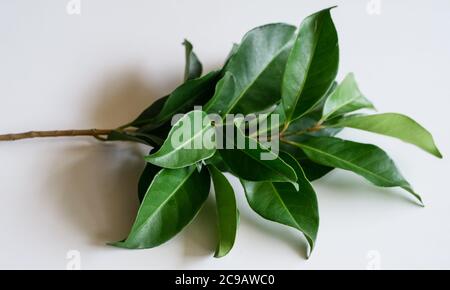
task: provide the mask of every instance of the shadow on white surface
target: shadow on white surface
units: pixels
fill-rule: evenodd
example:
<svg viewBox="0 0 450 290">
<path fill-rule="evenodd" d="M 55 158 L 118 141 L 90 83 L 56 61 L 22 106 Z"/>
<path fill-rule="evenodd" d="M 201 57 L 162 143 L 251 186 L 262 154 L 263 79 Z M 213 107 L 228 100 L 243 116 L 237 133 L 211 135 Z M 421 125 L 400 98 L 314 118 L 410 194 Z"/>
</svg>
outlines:
<svg viewBox="0 0 450 290">
<path fill-rule="evenodd" d="M 54 154 L 56 160 L 50 160 L 49 164 L 53 165 L 50 170 L 48 183 L 50 198 L 55 201 L 55 207 L 69 227 L 73 227 L 75 231 L 83 235 L 90 244 L 105 247 L 107 242 L 121 240 L 127 236 L 134 221 L 139 205 L 137 194 L 137 183 L 145 163 L 143 158 L 148 152 L 148 147 L 125 142 L 101 143 L 94 140 L 81 138 L 76 140 L 71 139 L 69 144 Z M 92 113 L 92 122 L 100 128 L 108 128 L 121 125 L 133 119 L 145 108 L 160 96 L 160 92 L 153 91 L 137 71 L 130 70 L 119 77 L 108 78 L 105 84 L 100 86 L 99 93 L 92 102 L 98 106 L 93 106 Z M 216 225 L 215 202 L 210 198 L 192 223 L 180 234 L 185 244 L 184 251 L 185 257 L 192 257 L 211 256 L 216 246 Z"/>
<path fill-rule="evenodd" d="M 265 220 L 261 217 L 251 215 L 244 211 L 241 211 L 241 222 L 244 223 L 250 227 L 252 227 L 263 234 L 268 236 L 275 237 L 281 241 L 280 246 L 287 245 L 292 251 L 300 256 L 299 258 L 307 259 L 308 244 L 307 244 L 306 240 L 301 233 L 297 231 L 286 226 L 269 221 Z"/>
<path fill-rule="evenodd" d="M 118 68 L 119 72 L 112 73 L 104 78 L 102 82 L 95 89 L 90 98 L 90 105 L 87 112 L 91 116 L 85 116 L 91 118 L 91 123 L 100 128 L 112 128 L 121 126 L 133 120 L 143 111 L 155 101 L 167 94 L 178 86 L 180 80 L 176 78 L 177 74 L 174 74 L 173 78 L 165 81 L 170 84 L 170 91 L 168 92 L 161 88 L 161 85 L 156 84 L 138 68 L 127 67 L 123 69 Z"/>
<path fill-rule="evenodd" d="M 71 145 L 62 151 L 55 154 L 56 158 L 53 162 L 55 171 L 49 173 L 48 186 L 62 217 L 69 226 L 75 227 L 77 232 L 85 234 L 86 238 L 94 244 L 106 246 L 106 242 L 120 240 L 127 236 L 138 208 L 137 189 L 137 181 L 143 164 L 139 149 L 131 145 L 127 148 L 113 144 L 87 144 L 83 145 Z M 61 156 L 71 156 L 62 160 Z"/>
<path fill-rule="evenodd" d="M 217 243 L 217 224 L 216 222 L 217 218 L 215 201 L 210 196 L 193 222 L 184 229 L 181 234 L 184 239 L 184 252 L 185 258 L 206 257 L 211 257 L 214 253 Z"/>
<path fill-rule="evenodd" d="M 101 143 L 92 139 L 80 140 L 69 139 L 70 145 L 55 154 L 52 170 L 49 174 L 48 186 L 55 195 L 54 199 L 64 219 L 87 237 L 93 244 L 105 246 L 105 242 L 120 240 L 127 236 L 134 220 L 139 206 L 137 196 L 137 182 L 144 166 L 143 158 L 148 152 L 148 148 L 143 148 L 138 145 L 124 142 L 108 143 Z M 148 82 L 137 69 L 125 69 L 107 76 L 92 95 L 90 105 L 85 115 L 88 120 L 98 128 L 113 128 L 124 124 L 134 119 L 148 106 L 155 100 L 160 97 L 159 92 L 152 90 Z"/>
<path fill-rule="evenodd" d="M 411 195 L 411 194 L 400 188 L 389 188 L 377 187 L 360 177 L 348 172 L 337 169 L 314 184 L 322 187 L 327 190 L 317 190 L 318 195 L 331 193 L 339 196 L 344 199 L 354 200 L 363 199 L 367 201 L 371 200 L 375 200 L 378 202 L 382 201 L 388 204 L 394 203 L 405 204 L 405 203 L 414 206 L 419 206 L 416 200 Z"/>
</svg>

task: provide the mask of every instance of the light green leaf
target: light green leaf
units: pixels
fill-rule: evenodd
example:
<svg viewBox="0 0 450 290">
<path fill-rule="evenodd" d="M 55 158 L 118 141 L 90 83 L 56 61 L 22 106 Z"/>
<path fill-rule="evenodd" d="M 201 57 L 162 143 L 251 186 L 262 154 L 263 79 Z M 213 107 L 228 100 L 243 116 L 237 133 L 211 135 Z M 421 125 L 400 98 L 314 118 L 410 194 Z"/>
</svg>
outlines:
<svg viewBox="0 0 450 290">
<path fill-rule="evenodd" d="M 443 157 L 436 145 L 431 134 L 422 126 L 412 119 L 404 115 L 393 113 L 382 114 L 363 116 L 352 116 L 339 120 L 328 127 L 333 127 L 340 128 L 347 127 L 376 133 L 392 137 L 397 138 L 403 141 L 417 146 L 439 158 Z"/>
<path fill-rule="evenodd" d="M 123 242 L 111 243 L 114 246 L 131 249 L 142 249 L 155 247 L 164 243 L 169 240 L 181 231 L 186 225 L 192 221 L 206 200 L 208 196 L 210 188 L 210 177 L 206 168 L 200 173 L 197 171 L 195 166 L 185 168 L 172 170 L 173 169 L 164 169 L 156 175 L 147 192 L 138 212 L 136 220 L 127 239 Z"/>
<path fill-rule="evenodd" d="M 199 111 L 192 111 L 179 120 L 172 128 L 166 140 L 159 151 L 145 158 L 146 161 L 158 166 L 165 168 L 169 168 L 173 169 L 180 168 L 195 164 L 196 162 L 210 158 L 216 152 L 215 135 L 215 130 L 205 112 Z"/>
<path fill-rule="evenodd" d="M 185 47 L 186 60 L 185 73 L 185 81 L 197 78 L 201 76 L 202 74 L 203 69 L 202 65 L 197 56 L 193 51 L 193 45 L 187 40 L 185 40 L 183 44 Z"/>
<path fill-rule="evenodd" d="M 236 236 L 239 219 L 239 215 L 236 202 L 234 191 L 231 185 L 224 175 L 215 167 L 209 164 L 208 168 L 214 184 L 218 217 L 218 226 L 219 240 L 215 255 L 218 258 L 222 257 L 228 254 L 234 245 Z"/>
<path fill-rule="evenodd" d="M 302 232 L 306 236 L 312 252 L 314 247 L 319 227 L 319 217 L 317 197 L 312 186 L 305 176 L 301 167 L 293 157 L 286 153 L 281 152 L 280 156 L 296 170 L 298 178 L 299 190 L 289 183 L 252 182 L 241 180 L 249 203 L 253 210 L 266 219 L 292 227 Z"/>
<path fill-rule="evenodd" d="M 227 149 L 221 149 L 219 151 L 223 160 L 232 173 L 238 177 L 250 181 L 261 181 L 284 182 L 290 182 L 296 185 L 297 179 L 297 175 L 293 168 L 290 166 L 279 157 L 277 153 L 270 150 L 253 139 L 247 137 L 238 129 L 236 129 L 236 138 L 231 138 L 228 135 L 225 141 Z M 243 144 L 239 144 L 240 140 L 244 140 Z"/>
<path fill-rule="evenodd" d="M 304 20 L 300 27 L 299 34 L 287 62 L 286 68 L 282 84 L 282 102 L 285 112 L 287 123 L 301 117 L 313 109 L 322 99 L 332 85 L 337 73 L 339 61 L 339 50 L 337 33 L 330 13 L 330 9 L 326 9 L 310 16 Z"/>
<path fill-rule="evenodd" d="M 295 27 L 285 24 L 268 24 L 254 29 L 246 34 L 238 48 L 227 64 L 224 70 L 232 74 L 235 78 L 235 91 L 228 103 L 223 103 L 223 108 L 215 108 L 217 114 L 219 111 L 223 115 L 230 113 L 239 113 L 246 114 L 264 110 L 278 102 L 281 96 L 280 88 L 282 75 L 291 46 L 290 40 L 292 39 L 295 33 Z M 217 93 L 211 102 L 216 102 L 215 98 L 220 98 L 222 94 Z"/>
<path fill-rule="evenodd" d="M 337 138 L 331 137 L 313 137 L 301 143 L 290 143 L 301 148 L 312 161 L 323 165 L 351 171 L 365 178 L 377 186 L 386 187 L 400 187 L 411 193 L 415 197 L 422 203 L 421 197 L 413 190 L 411 186 L 402 175 L 397 168 L 395 164 L 384 151 L 375 145 L 358 143 Z"/>
<path fill-rule="evenodd" d="M 336 89 L 327 99 L 324 106 L 323 110 L 323 114 L 322 121 L 332 117 L 341 115 L 365 108 L 370 109 L 376 109 L 373 105 L 369 100 L 365 98 L 359 89 L 353 74 L 349 74 L 342 83 L 338 85 Z"/>
</svg>

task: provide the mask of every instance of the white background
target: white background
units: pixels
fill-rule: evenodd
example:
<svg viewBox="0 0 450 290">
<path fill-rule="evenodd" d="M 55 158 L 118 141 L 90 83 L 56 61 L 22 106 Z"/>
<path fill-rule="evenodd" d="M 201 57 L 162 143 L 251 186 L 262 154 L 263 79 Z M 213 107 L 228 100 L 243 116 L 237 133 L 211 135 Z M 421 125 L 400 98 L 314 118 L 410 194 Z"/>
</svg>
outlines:
<svg viewBox="0 0 450 290">
<path fill-rule="evenodd" d="M 341 51 L 340 80 L 349 72 L 355 73 L 362 89 L 381 112 L 402 112 L 413 117 L 432 132 L 443 154 L 450 157 L 449 123 L 450 1 L 381 0 L 381 15 L 372 15 L 366 6 L 369 0 L 337 1 L 226 0 L 156 1 L 81 0 L 81 15 L 66 14 L 68 0 L 14 1 L 1 0 L 0 5 L 0 133 L 18 132 L 33 129 L 112 128 L 129 121 L 154 100 L 170 91 L 182 80 L 184 53 L 181 43 L 185 37 L 192 41 L 199 56 L 208 70 L 220 65 L 234 42 L 238 42 L 248 29 L 271 22 L 286 22 L 298 25 L 304 17 L 318 10 L 337 4 L 333 14 L 340 35 Z M 369 141 L 384 147 L 397 162 L 404 174 L 424 197 L 427 208 L 417 207 L 408 195 L 399 189 L 377 189 L 354 174 L 336 171 L 316 184 L 320 205 L 321 225 L 317 247 L 311 259 L 305 260 L 305 243 L 301 235 L 293 230 L 263 220 L 247 209 L 242 190 L 234 180 L 242 216 L 236 246 L 228 257 L 218 260 L 212 257 L 216 242 L 214 205 L 210 200 L 192 225 L 173 240 L 159 248 L 141 251 L 126 251 L 105 246 L 105 242 L 125 238 L 137 209 L 136 185 L 142 166 L 143 148 L 132 144 L 100 144 L 88 138 L 48 140 L 32 140 L 0 144 L 0 268 L 66 268 L 68 251 L 75 250 L 81 254 L 81 268 L 86 269 L 136 268 L 141 269 L 331 269 L 379 267 L 386 269 L 411 268 L 450 268 L 450 192 L 448 184 L 450 159 L 439 160 L 409 145 L 390 139 L 349 130 L 342 135 L 358 141 Z"/>
</svg>

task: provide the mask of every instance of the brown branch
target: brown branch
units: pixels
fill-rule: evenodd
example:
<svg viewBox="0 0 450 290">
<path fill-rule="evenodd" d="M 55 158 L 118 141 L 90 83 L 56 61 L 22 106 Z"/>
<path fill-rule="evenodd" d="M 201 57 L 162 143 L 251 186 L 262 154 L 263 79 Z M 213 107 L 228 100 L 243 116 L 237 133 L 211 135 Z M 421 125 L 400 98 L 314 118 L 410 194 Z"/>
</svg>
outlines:
<svg viewBox="0 0 450 290">
<path fill-rule="evenodd" d="M 68 130 L 46 131 L 33 131 L 21 133 L 0 135 L 0 141 L 13 141 L 25 139 L 36 138 L 41 138 L 64 137 L 88 136 L 96 138 L 110 134 L 113 130 L 109 129 L 105 130 L 93 129 L 89 129 L 87 130 Z"/>
</svg>

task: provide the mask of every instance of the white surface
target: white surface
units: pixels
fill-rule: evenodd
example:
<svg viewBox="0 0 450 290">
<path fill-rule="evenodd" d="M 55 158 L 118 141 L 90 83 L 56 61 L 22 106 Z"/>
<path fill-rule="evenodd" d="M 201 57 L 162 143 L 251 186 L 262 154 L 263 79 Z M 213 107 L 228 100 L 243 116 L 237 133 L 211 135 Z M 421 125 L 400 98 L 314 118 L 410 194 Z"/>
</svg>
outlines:
<svg viewBox="0 0 450 290">
<path fill-rule="evenodd" d="M 142 1 L 82 0 L 81 15 L 68 15 L 65 8 L 69 0 L 0 1 L 0 134 L 33 129 L 103 128 L 118 126 L 133 118 L 154 99 L 168 92 L 181 81 L 184 63 L 182 41 L 185 37 L 191 40 L 207 69 L 215 68 L 223 61 L 232 43 L 238 41 L 248 29 L 270 22 L 286 22 L 297 24 L 307 15 L 334 4 L 341 6 L 332 12 L 340 35 L 341 51 L 340 79 L 348 72 L 355 72 L 362 89 L 381 111 L 402 112 L 412 116 L 432 131 L 444 156 L 450 157 L 449 112 L 450 23 L 450 1 L 383 1 L 380 15 L 369 15 L 366 9 L 367 1 L 274 1 L 250 0 Z M 136 185 L 142 166 L 142 148 L 128 144 L 101 144 L 89 139 L 32 140 L 0 144 L 0 268 L 66 268 L 68 250 L 80 251 L 82 268 L 207 269 L 290 269 L 345 268 L 360 269 L 379 264 L 381 268 L 450 268 L 450 194 L 448 184 L 450 159 L 438 160 L 413 147 L 394 140 L 348 130 L 344 135 L 360 141 L 372 141 L 384 147 L 395 159 L 405 175 L 423 196 L 427 205 L 424 209 L 415 206 L 402 190 L 379 190 L 351 173 L 335 172 L 316 184 L 320 202 L 321 226 L 316 251 L 308 262 L 303 257 L 305 244 L 299 233 L 261 219 L 249 211 L 240 188 L 235 181 L 242 217 L 236 246 L 228 257 L 218 260 L 212 257 L 215 241 L 214 206 L 209 202 L 194 223 L 172 241 L 156 249 L 141 251 L 125 251 L 105 246 L 104 242 L 125 238 L 137 208 Z"/>
</svg>

